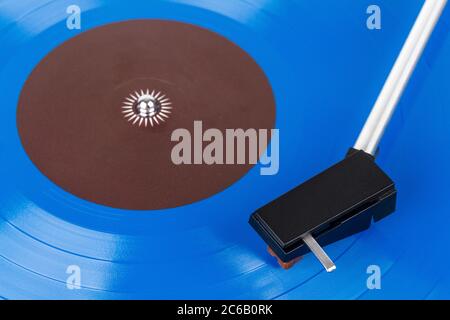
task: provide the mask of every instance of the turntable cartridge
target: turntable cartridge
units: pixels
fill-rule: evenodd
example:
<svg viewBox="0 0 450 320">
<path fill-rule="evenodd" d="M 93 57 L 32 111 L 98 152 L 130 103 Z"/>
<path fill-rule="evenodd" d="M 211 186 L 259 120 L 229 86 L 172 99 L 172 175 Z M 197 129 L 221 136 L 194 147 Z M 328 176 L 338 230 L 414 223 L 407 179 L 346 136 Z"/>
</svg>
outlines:
<svg viewBox="0 0 450 320">
<path fill-rule="evenodd" d="M 337 267 L 321 247 L 368 229 L 373 221 L 378 221 L 395 211 L 397 192 L 394 183 L 375 162 L 378 145 L 406 86 L 438 21 L 447 2 L 446 0 L 426 0 L 411 31 L 355 144 L 346 155 L 345 159 L 259 209 L 251 215 L 249 222 L 269 246 L 269 252 L 275 255 L 282 267 L 287 268 L 309 251 L 313 252 L 329 273 Z"/>
</svg>

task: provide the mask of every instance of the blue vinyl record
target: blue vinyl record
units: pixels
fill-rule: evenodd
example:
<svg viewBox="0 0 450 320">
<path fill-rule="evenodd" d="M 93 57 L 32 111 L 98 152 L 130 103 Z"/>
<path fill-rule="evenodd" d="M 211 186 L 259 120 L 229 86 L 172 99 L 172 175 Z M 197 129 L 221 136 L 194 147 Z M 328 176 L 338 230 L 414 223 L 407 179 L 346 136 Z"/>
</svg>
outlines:
<svg viewBox="0 0 450 320">
<path fill-rule="evenodd" d="M 337 271 L 327 274 L 311 253 L 287 272 L 267 253 L 265 244 L 248 224 L 249 214 L 341 159 L 354 143 L 422 5 L 424 0 L 380 0 L 382 26 L 380 30 L 370 30 L 366 27 L 368 0 L 319 1 L 303 0 L 31 0 L 2 0 L 0 4 L 0 175 L 0 298 L 11 299 L 450 299 L 450 277 L 445 265 L 449 264 L 450 179 L 450 8 L 446 9 L 413 76 L 381 144 L 377 162 L 396 183 L 398 194 L 397 211 L 364 232 L 328 246 L 327 251 L 337 264 Z M 272 87 L 276 102 L 276 128 L 280 130 L 280 170 L 275 176 L 261 176 L 258 164 L 243 177 L 223 191 L 201 201 L 170 209 L 139 211 L 112 208 L 87 201 L 65 191 L 40 172 L 23 150 L 16 124 L 16 111 L 22 88 L 36 65 L 58 46 L 84 32 L 112 23 L 137 19 L 159 19 L 189 23 L 222 35 L 248 53 L 264 71 Z M 68 9 L 73 4 L 81 8 L 81 30 L 71 30 L 67 27 Z M 371 266 L 378 266 L 382 274 L 380 290 L 368 289 Z M 81 271 L 81 288 L 69 288 L 67 281 L 74 267 Z"/>
</svg>

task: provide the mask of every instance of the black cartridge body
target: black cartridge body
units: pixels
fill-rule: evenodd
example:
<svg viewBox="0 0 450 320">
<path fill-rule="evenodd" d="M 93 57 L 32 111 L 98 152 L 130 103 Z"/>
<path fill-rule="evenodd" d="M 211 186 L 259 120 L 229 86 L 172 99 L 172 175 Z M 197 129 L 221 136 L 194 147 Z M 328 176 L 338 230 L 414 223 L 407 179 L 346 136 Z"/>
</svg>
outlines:
<svg viewBox="0 0 450 320">
<path fill-rule="evenodd" d="M 378 221 L 394 211 L 396 203 L 396 191 L 394 183 L 375 163 L 374 157 L 362 151 L 351 149 L 345 159 L 261 208 L 251 215 L 249 222 L 282 261 L 287 262 L 299 256 L 306 254 L 309 250 L 302 240 L 303 236 L 309 233 L 323 246 L 332 243 L 369 228 L 373 220 Z"/>
</svg>

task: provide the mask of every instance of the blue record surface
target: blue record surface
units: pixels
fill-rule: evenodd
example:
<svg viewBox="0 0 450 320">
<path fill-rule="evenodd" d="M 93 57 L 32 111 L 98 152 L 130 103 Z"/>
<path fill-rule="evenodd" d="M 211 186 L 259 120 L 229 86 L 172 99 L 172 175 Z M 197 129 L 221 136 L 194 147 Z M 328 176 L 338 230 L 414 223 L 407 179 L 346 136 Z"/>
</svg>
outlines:
<svg viewBox="0 0 450 320">
<path fill-rule="evenodd" d="M 1 0 L 0 5 L 0 274 L 0 298 L 11 299 L 152 299 L 216 299 L 436 299 L 450 298 L 449 248 L 450 240 L 450 8 L 446 9 L 381 144 L 377 162 L 396 182 L 399 194 L 397 211 L 365 232 L 328 246 L 327 250 L 338 266 L 335 272 L 328 275 L 310 253 L 290 271 L 282 270 L 267 252 L 263 242 L 247 223 L 250 214 L 256 209 L 341 159 L 354 142 L 422 5 L 422 0 L 377 0 L 382 12 L 382 30 L 368 30 L 366 9 L 373 1 L 355 0 L 128 0 Z M 84 201 L 64 191 L 43 176 L 27 157 L 21 145 L 16 126 L 16 109 L 22 86 L 32 70 L 56 46 L 84 31 L 113 22 L 144 18 L 167 19 L 192 23 L 224 35 L 249 53 L 265 71 L 273 87 L 277 104 L 276 128 L 280 128 L 280 172 L 273 176 L 260 176 L 258 166 L 231 187 L 205 200 L 179 208 L 149 212 L 112 209 Z M 77 4 L 82 10 L 82 30 L 68 30 L 66 7 Z M 381 290 L 369 290 L 367 286 L 367 267 L 378 265 L 382 271 Z M 69 290 L 66 284 L 68 266 L 79 266 L 81 271 L 81 289 Z"/>
</svg>

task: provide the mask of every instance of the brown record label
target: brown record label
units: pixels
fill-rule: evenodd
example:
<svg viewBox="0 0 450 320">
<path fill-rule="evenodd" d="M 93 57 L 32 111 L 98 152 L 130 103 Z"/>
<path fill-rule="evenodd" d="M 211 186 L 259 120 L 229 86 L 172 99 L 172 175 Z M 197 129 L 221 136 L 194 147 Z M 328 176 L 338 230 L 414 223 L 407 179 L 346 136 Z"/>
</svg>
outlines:
<svg viewBox="0 0 450 320">
<path fill-rule="evenodd" d="M 110 207 L 137 210 L 148 210 L 170 208 L 192 203 L 220 192 L 238 180 L 252 168 L 253 164 L 221 165 L 217 164 L 175 165 L 170 155 L 176 143 L 170 140 L 175 129 L 184 128 L 193 131 L 194 121 L 202 121 L 204 129 L 215 128 L 220 130 L 240 128 L 272 129 L 275 121 L 275 101 L 268 79 L 254 60 L 241 49 L 226 39 L 208 30 L 184 23 L 155 20 L 134 20 L 107 25 L 83 33 L 66 42 L 54 50 L 37 66 L 28 79 L 21 94 L 17 114 L 17 125 L 24 149 L 32 161 L 45 176 L 65 190 L 83 199 Z"/>
</svg>

